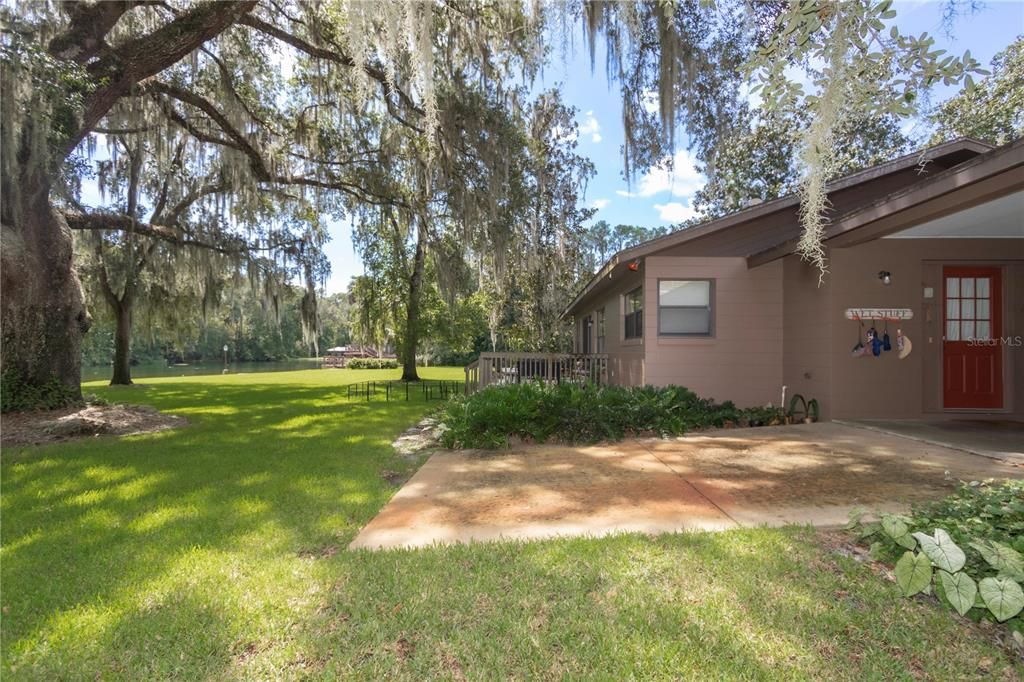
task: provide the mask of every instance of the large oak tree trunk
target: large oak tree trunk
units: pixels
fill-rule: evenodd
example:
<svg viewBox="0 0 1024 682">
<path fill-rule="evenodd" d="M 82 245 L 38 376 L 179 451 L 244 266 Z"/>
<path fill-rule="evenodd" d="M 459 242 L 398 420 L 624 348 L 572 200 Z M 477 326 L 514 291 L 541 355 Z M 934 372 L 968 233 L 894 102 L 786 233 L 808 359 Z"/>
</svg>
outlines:
<svg viewBox="0 0 1024 682">
<path fill-rule="evenodd" d="M 42 170 L 21 174 L 15 183 L 5 184 L 0 265 L 2 272 L 0 304 L 0 334 L 2 338 L 2 385 L 2 411 L 71 405 L 81 402 L 80 375 L 80 342 L 90 323 L 78 277 L 72 265 L 72 238 L 66 222 L 49 204 L 49 180 Z"/>
<path fill-rule="evenodd" d="M 113 369 L 113 373 L 110 383 L 112 385 L 129 385 L 133 383 L 131 377 L 131 344 L 132 322 L 132 307 L 130 302 L 122 302 L 115 311 L 116 323 Z"/>
</svg>

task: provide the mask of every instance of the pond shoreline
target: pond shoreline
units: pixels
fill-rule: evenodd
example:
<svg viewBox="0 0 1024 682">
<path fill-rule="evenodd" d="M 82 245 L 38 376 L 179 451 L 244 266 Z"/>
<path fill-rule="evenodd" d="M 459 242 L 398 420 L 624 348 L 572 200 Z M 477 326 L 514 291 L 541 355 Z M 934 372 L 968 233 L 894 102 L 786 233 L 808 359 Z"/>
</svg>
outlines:
<svg viewBox="0 0 1024 682">
<path fill-rule="evenodd" d="M 147 362 L 132 366 L 131 371 L 132 378 L 173 377 L 211 375 L 221 374 L 225 368 L 224 363 L 195 363 L 183 365 L 168 365 L 163 362 Z M 290 371 L 318 368 L 323 358 L 297 358 L 281 361 L 243 362 L 229 363 L 227 367 L 230 373 L 244 373 Z M 81 372 L 83 383 L 96 381 L 109 380 L 112 374 L 112 366 L 83 366 Z"/>
</svg>

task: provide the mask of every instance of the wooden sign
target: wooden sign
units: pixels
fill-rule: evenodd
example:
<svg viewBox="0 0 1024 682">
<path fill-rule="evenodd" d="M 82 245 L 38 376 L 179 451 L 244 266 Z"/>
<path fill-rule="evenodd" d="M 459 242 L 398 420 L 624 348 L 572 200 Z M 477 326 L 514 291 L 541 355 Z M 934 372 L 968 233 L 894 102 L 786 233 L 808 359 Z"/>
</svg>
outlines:
<svg viewBox="0 0 1024 682">
<path fill-rule="evenodd" d="M 894 321 L 905 320 L 909 320 L 913 318 L 913 311 L 908 308 L 850 308 L 845 310 L 845 318 L 852 320 L 889 320 Z"/>
</svg>

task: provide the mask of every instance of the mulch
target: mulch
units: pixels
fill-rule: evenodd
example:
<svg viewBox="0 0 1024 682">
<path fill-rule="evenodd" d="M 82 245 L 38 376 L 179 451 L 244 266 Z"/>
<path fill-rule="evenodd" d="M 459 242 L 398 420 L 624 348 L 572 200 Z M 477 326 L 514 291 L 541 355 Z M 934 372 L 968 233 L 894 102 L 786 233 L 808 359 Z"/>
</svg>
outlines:
<svg viewBox="0 0 1024 682">
<path fill-rule="evenodd" d="M 55 410 L 6 413 L 0 419 L 0 445 L 6 448 L 70 441 L 109 435 L 120 436 L 155 432 L 185 426 L 189 422 L 183 417 L 163 413 L 149 406 L 133 405 L 90 405 L 85 407 L 74 407 Z"/>
</svg>

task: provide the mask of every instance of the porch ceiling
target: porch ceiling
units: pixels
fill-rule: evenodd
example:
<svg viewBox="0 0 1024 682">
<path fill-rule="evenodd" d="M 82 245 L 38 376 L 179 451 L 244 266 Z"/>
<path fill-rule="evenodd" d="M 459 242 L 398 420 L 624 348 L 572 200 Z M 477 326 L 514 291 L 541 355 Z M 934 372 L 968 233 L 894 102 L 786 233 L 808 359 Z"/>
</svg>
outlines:
<svg viewBox="0 0 1024 682">
<path fill-rule="evenodd" d="M 888 235 L 884 239 L 943 238 L 969 237 L 976 238 L 1024 238 L 1024 191 L 1018 191 L 992 201 Z"/>
</svg>

